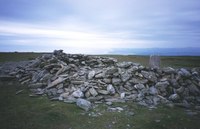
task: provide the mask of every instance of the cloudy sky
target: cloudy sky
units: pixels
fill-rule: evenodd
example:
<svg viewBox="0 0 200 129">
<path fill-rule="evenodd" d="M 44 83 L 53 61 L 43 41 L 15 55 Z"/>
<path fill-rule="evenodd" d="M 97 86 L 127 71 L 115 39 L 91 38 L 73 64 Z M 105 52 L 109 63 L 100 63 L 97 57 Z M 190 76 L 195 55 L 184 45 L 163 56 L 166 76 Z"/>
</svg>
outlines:
<svg viewBox="0 0 200 129">
<path fill-rule="evenodd" d="M 0 0 L 0 51 L 52 51 L 55 49 L 62 49 L 66 52 L 70 53 L 103 54 L 109 53 L 115 49 L 146 48 L 175 48 L 196 47 L 200 47 L 200 0 Z"/>
</svg>

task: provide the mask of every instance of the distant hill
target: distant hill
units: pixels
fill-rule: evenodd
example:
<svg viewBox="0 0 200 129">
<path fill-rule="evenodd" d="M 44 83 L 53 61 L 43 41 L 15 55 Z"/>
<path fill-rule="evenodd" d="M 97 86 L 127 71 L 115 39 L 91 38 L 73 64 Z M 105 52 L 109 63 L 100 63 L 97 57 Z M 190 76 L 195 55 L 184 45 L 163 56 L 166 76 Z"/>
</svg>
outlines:
<svg viewBox="0 0 200 129">
<path fill-rule="evenodd" d="M 155 54 L 165 56 L 200 56 L 200 48 L 196 47 L 198 48 L 131 48 L 129 49 L 125 48 L 119 49 L 115 49 L 108 54 L 115 54 L 132 55 L 150 55 Z"/>
</svg>

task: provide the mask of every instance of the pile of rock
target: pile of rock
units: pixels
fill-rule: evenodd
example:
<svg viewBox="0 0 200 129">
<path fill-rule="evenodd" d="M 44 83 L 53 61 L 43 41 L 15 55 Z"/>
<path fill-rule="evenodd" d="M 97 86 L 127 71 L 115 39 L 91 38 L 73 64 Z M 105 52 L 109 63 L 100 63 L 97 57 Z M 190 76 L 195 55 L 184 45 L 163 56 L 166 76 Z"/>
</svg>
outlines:
<svg viewBox="0 0 200 129">
<path fill-rule="evenodd" d="M 137 63 L 129 62 L 117 62 L 117 60 L 112 58 L 75 54 L 66 54 L 61 51 L 63 50 L 55 50 L 53 54 L 45 54 L 42 56 L 37 58 L 24 67 L 18 67 L 9 74 L 16 76 L 22 84 L 27 84 L 33 93 L 33 96 L 47 94 L 48 97 L 53 100 L 58 100 L 70 103 L 76 103 L 83 106 L 85 110 L 89 110 L 91 103 L 112 102 L 117 102 L 134 101 L 146 106 L 156 105 L 160 103 L 167 103 L 172 102 L 178 105 L 188 106 L 193 105 L 200 105 L 200 69 L 196 68 L 190 69 L 174 69 L 170 67 L 160 69 L 158 68 L 151 68 L 145 67 Z"/>
</svg>

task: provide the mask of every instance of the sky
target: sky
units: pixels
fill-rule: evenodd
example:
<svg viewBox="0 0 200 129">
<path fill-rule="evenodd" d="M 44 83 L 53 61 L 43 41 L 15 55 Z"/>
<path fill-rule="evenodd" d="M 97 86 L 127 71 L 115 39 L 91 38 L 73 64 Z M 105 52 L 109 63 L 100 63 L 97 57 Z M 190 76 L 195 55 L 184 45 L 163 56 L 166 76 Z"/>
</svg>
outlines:
<svg viewBox="0 0 200 129">
<path fill-rule="evenodd" d="M 0 0 L 0 51 L 24 51 L 47 52 L 51 52 L 56 49 L 62 49 L 68 53 L 100 54 L 106 54 L 118 49 L 145 48 L 183 48 L 200 47 L 200 0 Z"/>
</svg>

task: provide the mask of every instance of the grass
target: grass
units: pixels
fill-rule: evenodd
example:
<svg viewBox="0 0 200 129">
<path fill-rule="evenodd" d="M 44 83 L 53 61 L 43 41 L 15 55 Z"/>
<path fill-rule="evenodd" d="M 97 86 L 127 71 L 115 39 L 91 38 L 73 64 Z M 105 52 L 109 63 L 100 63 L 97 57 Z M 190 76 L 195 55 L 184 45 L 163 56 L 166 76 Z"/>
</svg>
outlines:
<svg viewBox="0 0 200 129">
<path fill-rule="evenodd" d="M 175 68 L 179 68 L 184 67 L 189 68 L 196 67 L 200 67 L 200 56 L 161 56 L 161 67 L 165 67 L 170 66 Z M 34 59 L 39 56 L 40 56 L 45 53 L 34 53 L 30 52 L 28 53 L 0 53 L 0 64 L 1 62 L 16 61 L 29 60 Z M 145 66 L 148 66 L 149 58 L 149 56 L 145 56 L 131 55 L 101 55 L 99 56 L 107 57 L 111 57 L 115 58 L 119 61 L 130 61 L 134 62 L 139 63 Z"/>
<path fill-rule="evenodd" d="M 40 53 L 26 52 L 21 53 L 17 52 L 0 52 L 0 62 L 4 62 L 15 61 L 19 61 L 32 60 L 38 57 L 39 56 L 40 56 L 45 53 Z"/>
<path fill-rule="evenodd" d="M 196 67 L 200 67 L 200 56 L 162 56 L 160 57 L 161 61 L 161 67 L 166 67 L 171 66 L 169 67 L 179 68 L 183 67 L 188 68 Z M 111 57 L 115 58 L 119 61 L 129 61 L 139 63 L 145 66 L 148 66 L 149 64 L 149 56 L 130 55 L 102 55 L 100 56 Z"/>
<path fill-rule="evenodd" d="M 68 128 L 77 129 L 100 129 L 104 128 L 111 129 L 124 129 L 128 128 L 141 129 L 167 129 L 171 128 L 176 129 L 194 129 L 200 126 L 199 119 L 200 121 L 200 115 L 193 116 L 189 116 L 185 113 L 184 109 L 178 108 L 172 108 L 161 106 L 153 110 L 137 105 L 132 102 L 124 103 L 117 103 L 112 106 L 115 107 L 121 107 L 126 110 L 119 112 L 110 112 L 106 109 L 109 108 L 104 104 L 100 104 L 90 112 L 86 112 L 79 108 L 74 104 L 68 104 L 61 102 L 51 101 L 45 96 L 38 97 L 34 98 L 29 98 L 29 92 L 26 87 L 21 85 L 16 82 L 5 81 L 1 81 L 0 84 L 0 128 L 5 129 L 63 129 L 70 129 Z M 88 115 L 93 112 L 94 113 L 101 113 L 102 115 L 94 117 Z M 25 89 L 20 95 L 15 95 L 16 90 L 17 91 L 21 89 Z M 129 111 L 133 112 L 136 114 L 133 116 L 128 115 Z M 156 122 L 156 120 L 160 120 L 160 122 Z"/>
<path fill-rule="evenodd" d="M 45 96 L 38 97 L 34 98 L 29 98 L 29 92 L 26 86 L 22 86 L 16 81 L 5 81 L 0 81 L 0 129 L 67 129 L 101 129 L 105 128 L 110 129 L 174 129 L 198 129 L 200 126 L 200 114 L 193 116 L 188 116 L 184 109 L 176 107 L 172 108 L 166 107 L 161 105 L 157 109 L 151 110 L 147 108 L 139 106 L 132 102 L 124 103 L 123 104 L 119 103 L 114 104 L 113 107 L 120 106 L 118 107 L 123 107 L 124 111 L 120 112 L 111 112 L 107 111 L 108 106 L 104 104 L 99 104 L 96 108 L 89 112 L 86 112 L 77 107 L 75 104 L 68 104 L 61 102 L 51 101 Z M 183 67 L 200 67 L 200 57 L 161 57 L 162 66 Z M 0 53 L 0 62 L 15 61 L 28 60 L 33 59 L 41 55 L 41 53 Z M 109 55 L 121 61 L 129 61 L 138 62 L 144 65 L 148 65 L 148 56 L 131 56 L 113 55 Z M 92 113 L 101 113 L 102 115 L 94 117 L 88 115 Z M 16 91 L 20 90 L 24 88 L 24 91 L 18 95 L 15 95 Z M 133 116 L 129 116 L 128 111 L 134 112 L 136 114 Z"/>
</svg>

